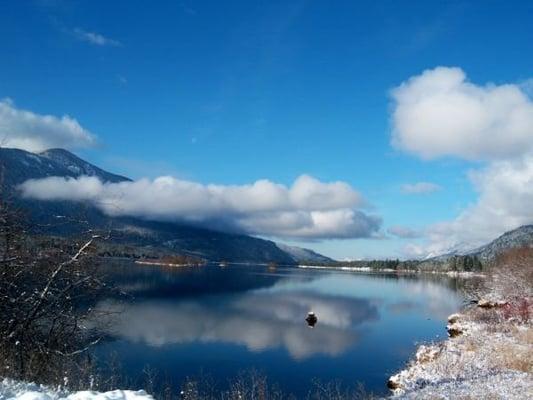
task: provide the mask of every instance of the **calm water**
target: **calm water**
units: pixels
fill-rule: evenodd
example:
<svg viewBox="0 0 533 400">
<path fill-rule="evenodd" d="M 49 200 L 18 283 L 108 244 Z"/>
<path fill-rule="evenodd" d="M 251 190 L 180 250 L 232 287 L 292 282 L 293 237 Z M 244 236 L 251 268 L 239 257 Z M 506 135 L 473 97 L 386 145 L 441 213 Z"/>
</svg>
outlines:
<svg viewBox="0 0 533 400">
<path fill-rule="evenodd" d="M 270 382 L 277 382 L 284 391 L 300 396 L 307 394 L 312 379 L 318 377 L 323 381 L 340 379 L 347 384 L 363 383 L 367 389 L 380 393 L 386 393 L 385 383 L 387 378 L 410 358 L 417 342 L 445 337 L 445 317 L 459 308 L 462 301 L 455 290 L 455 281 L 445 278 L 399 277 L 285 268 L 269 273 L 264 266 L 232 266 L 223 269 L 217 266 L 181 269 L 141 266 L 128 263 L 109 266 L 109 276 L 118 286 L 132 294 L 133 298 L 120 304 L 111 299 L 101 303 L 100 308 L 121 310 L 108 330 L 110 337 L 97 349 L 101 355 L 116 352 L 128 376 L 138 377 L 147 364 L 178 384 L 186 377 L 203 373 L 209 375 L 223 386 L 240 371 L 255 368 L 267 375 Z M 318 324 L 311 330 L 304 319 L 310 309 L 318 316 Z"/>
</svg>

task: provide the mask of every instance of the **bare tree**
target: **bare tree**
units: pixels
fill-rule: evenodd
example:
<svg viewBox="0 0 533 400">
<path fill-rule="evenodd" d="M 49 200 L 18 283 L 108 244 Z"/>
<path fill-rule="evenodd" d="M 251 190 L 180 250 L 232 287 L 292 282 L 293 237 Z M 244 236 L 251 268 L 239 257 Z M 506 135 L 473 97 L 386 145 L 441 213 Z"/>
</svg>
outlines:
<svg viewBox="0 0 533 400">
<path fill-rule="evenodd" d="M 47 382 L 63 382 L 66 369 L 68 374 L 75 373 L 76 366 L 81 366 L 81 357 L 98 339 L 96 332 L 83 326 L 95 298 L 107 287 L 98 276 L 96 265 L 90 251 L 95 241 L 100 239 L 99 235 L 89 232 L 84 239 L 70 242 L 56 242 L 28 234 L 24 213 L 5 200 L 2 190 L 0 200 L 0 375 L 23 379 L 34 379 Z"/>
</svg>

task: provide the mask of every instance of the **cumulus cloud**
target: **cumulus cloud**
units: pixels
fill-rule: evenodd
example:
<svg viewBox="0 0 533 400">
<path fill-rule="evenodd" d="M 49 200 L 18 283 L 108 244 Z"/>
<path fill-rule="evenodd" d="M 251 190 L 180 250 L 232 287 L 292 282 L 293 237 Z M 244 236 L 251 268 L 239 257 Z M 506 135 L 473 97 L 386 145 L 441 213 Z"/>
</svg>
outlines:
<svg viewBox="0 0 533 400">
<path fill-rule="evenodd" d="M 288 238 L 305 239 L 347 238 L 370 237 L 378 231 L 381 223 L 380 217 L 369 215 L 360 210 L 365 204 L 360 194 L 347 184 L 342 182 L 325 183 L 303 174 L 289 187 L 266 180 L 258 180 L 252 184 L 238 186 L 206 185 L 165 176 L 153 180 L 143 179 L 134 182 L 104 183 L 94 177 L 65 178 L 53 177 L 25 182 L 20 188 L 24 196 L 41 200 L 61 200 L 88 201 L 111 216 L 132 216 L 161 221 L 179 221 L 211 226 L 222 226 L 226 228 L 251 234 Z"/>
<path fill-rule="evenodd" d="M 392 235 L 401 238 L 417 238 L 421 236 L 421 234 L 419 231 L 406 227 L 398 225 L 396 225 L 388 228 L 387 232 Z"/>
<path fill-rule="evenodd" d="M 426 238 L 425 243 L 410 243 L 405 250 L 409 256 L 426 257 L 454 251 L 463 252 L 485 244 L 505 232 L 525 224 L 533 223 L 533 129 L 533 104 L 530 80 L 515 84 L 495 84 L 477 85 L 468 81 L 465 73 L 459 68 L 437 67 L 410 78 L 392 91 L 393 106 L 392 113 L 393 134 L 392 141 L 396 147 L 426 159 L 432 159 L 443 156 L 453 156 L 467 160 L 486 161 L 484 168 L 469 172 L 469 177 L 478 195 L 477 200 L 462 211 L 455 219 L 432 225 L 425 230 Z M 404 192 L 422 192 L 433 190 L 430 186 L 414 184 L 401 187 Z"/>
<path fill-rule="evenodd" d="M 411 184 L 402 184 L 401 189 L 402 193 L 407 194 L 424 194 L 431 193 L 442 190 L 441 186 L 434 183 L 426 182 L 418 182 Z"/>
<path fill-rule="evenodd" d="M 101 34 L 93 32 L 86 31 L 77 27 L 73 32 L 78 39 L 97 46 L 122 46 L 121 42 L 106 37 Z"/>
<path fill-rule="evenodd" d="M 428 228 L 428 242 L 421 245 L 412 244 L 406 249 L 409 255 L 422 257 L 442 254 L 451 250 L 460 252 L 469 250 L 485 244 L 505 232 L 533 222 L 533 156 L 527 156 L 513 161 L 501 161 L 492 163 L 482 170 L 470 172 L 470 178 L 479 195 L 477 201 L 465 209 L 453 220 L 436 224 Z"/>
<path fill-rule="evenodd" d="M 524 90 L 524 85 L 509 84 L 497 85 L 493 84 L 477 85 L 468 81 L 465 73 L 459 68 L 438 67 L 408 79 L 398 87 L 392 90 L 393 108 L 392 118 L 393 130 L 393 146 L 427 159 L 432 159 L 442 156 L 454 156 L 470 160 L 495 160 L 510 159 L 530 152 L 533 148 L 533 102 Z"/>
<path fill-rule="evenodd" d="M 46 149 L 55 147 L 70 148 L 78 148 L 94 146 L 96 143 L 96 137 L 90 132 L 81 126 L 77 120 L 67 115 L 61 117 L 57 117 L 52 115 L 41 115 L 30 111 L 17 108 L 11 99 L 4 99 L 0 101 L 0 145 L 4 147 L 18 148 L 33 152 L 41 151 Z"/>
</svg>

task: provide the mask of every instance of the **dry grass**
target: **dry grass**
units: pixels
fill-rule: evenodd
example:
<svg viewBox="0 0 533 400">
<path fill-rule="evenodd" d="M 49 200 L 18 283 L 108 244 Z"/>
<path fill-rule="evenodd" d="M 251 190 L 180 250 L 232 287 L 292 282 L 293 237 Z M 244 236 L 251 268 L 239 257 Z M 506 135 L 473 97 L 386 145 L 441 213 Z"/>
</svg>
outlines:
<svg viewBox="0 0 533 400">
<path fill-rule="evenodd" d="M 522 372 L 533 373 L 533 350 L 530 348 L 515 345 L 506 343 L 494 347 L 495 354 L 496 367 L 514 370 Z"/>
</svg>

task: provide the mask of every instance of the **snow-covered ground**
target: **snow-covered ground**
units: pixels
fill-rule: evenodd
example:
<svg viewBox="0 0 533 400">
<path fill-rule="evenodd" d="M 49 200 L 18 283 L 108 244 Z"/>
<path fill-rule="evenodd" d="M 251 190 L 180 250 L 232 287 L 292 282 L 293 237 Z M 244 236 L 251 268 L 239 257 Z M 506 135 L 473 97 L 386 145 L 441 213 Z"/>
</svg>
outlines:
<svg viewBox="0 0 533 400">
<path fill-rule="evenodd" d="M 18 382 L 4 378 L 0 383 L 0 400 L 153 400 L 153 397 L 142 391 L 120 390 L 115 390 L 107 392 L 86 391 L 70 392 L 59 389 L 53 389 L 46 386 L 29 383 Z"/>
<path fill-rule="evenodd" d="M 421 389 L 407 392 L 392 398 L 395 400 L 406 400 L 429 399 L 435 400 L 448 399 L 519 399 L 529 400 L 533 398 L 533 393 L 531 390 L 531 381 L 527 382 L 527 374 L 513 372 L 493 374 L 489 372 L 485 376 L 481 376 L 474 379 L 460 381 L 454 380 L 446 382 L 439 382 L 435 384 L 430 384 Z"/>
<path fill-rule="evenodd" d="M 448 330 L 454 333 L 450 339 L 441 343 L 419 347 L 415 357 L 407 368 L 390 378 L 389 385 L 395 387 L 393 399 L 533 399 L 533 330 L 530 323 L 524 323 L 480 321 L 479 313 L 486 312 L 478 309 L 465 314 L 455 314 L 449 317 Z"/>
</svg>

